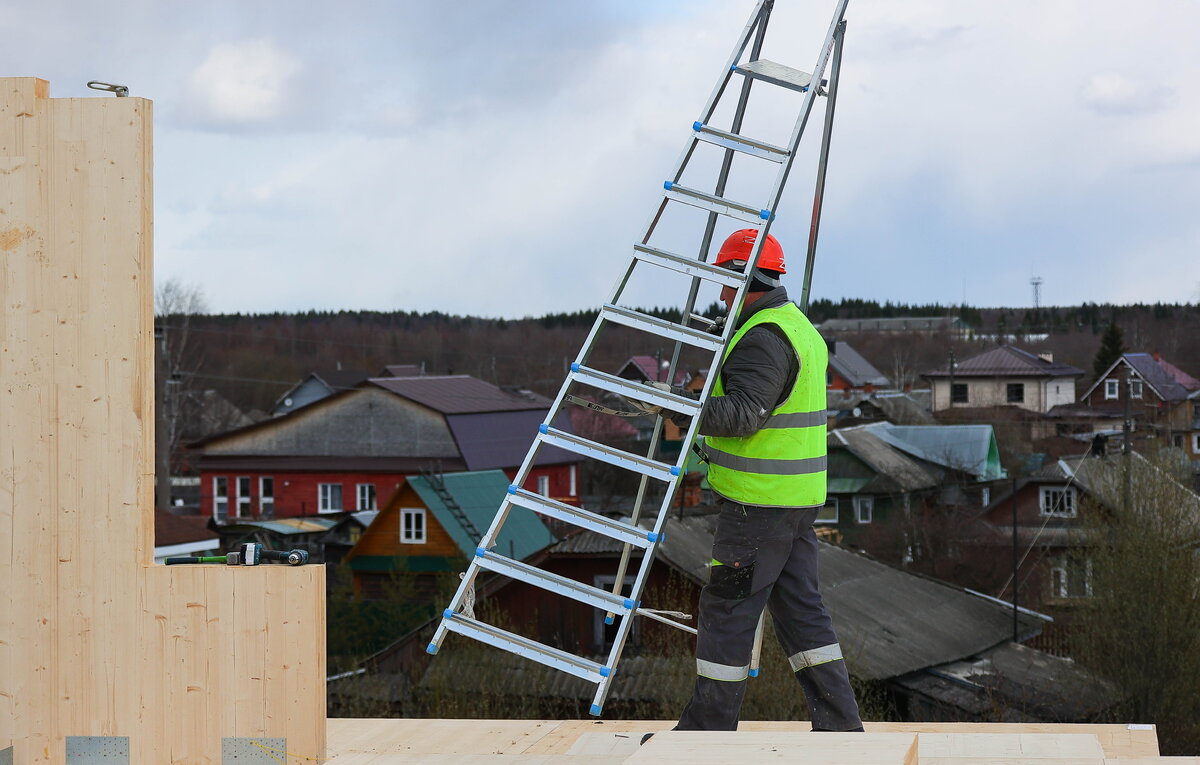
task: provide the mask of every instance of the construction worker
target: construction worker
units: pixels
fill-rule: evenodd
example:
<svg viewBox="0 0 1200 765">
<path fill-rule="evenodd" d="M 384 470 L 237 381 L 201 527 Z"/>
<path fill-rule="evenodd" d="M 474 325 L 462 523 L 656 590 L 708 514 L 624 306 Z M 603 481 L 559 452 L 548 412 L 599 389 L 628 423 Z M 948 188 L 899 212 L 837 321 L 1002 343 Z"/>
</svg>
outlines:
<svg viewBox="0 0 1200 765">
<path fill-rule="evenodd" d="M 677 730 L 736 730 L 744 694 L 757 624 L 764 608 L 769 607 L 777 635 L 807 699 L 814 730 L 863 730 L 838 639 L 818 591 L 818 545 L 812 524 L 826 500 L 826 382 L 827 348 L 823 339 L 788 296 L 778 277 L 785 272 L 783 251 L 775 237 L 768 235 L 710 398 L 703 409 L 698 432 L 705 437 L 702 450 L 708 465 L 708 482 L 721 499 L 712 554 L 710 582 L 702 591 L 699 608 L 696 688 L 677 725 Z M 728 236 L 714 263 L 744 273 L 758 231 L 746 228 Z M 736 291 L 725 286 L 720 297 L 731 312 Z"/>
</svg>

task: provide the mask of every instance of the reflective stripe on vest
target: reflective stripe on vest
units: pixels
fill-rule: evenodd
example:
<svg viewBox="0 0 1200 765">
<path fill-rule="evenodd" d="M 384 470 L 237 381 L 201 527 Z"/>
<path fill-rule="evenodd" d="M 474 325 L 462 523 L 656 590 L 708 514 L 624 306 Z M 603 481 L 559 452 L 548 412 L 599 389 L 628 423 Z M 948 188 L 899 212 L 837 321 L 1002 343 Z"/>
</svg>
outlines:
<svg viewBox="0 0 1200 765">
<path fill-rule="evenodd" d="M 763 426 L 746 437 L 706 437 L 702 449 L 709 462 L 708 483 L 718 495 L 744 504 L 768 507 L 821 507 L 826 500 L 826 389 L 827 345 L 793 302 L 779 307 L 762 309 L 750 315 L 731 339 L 722 362 L 734 352 L 739 341 L 754 327 L 764 324 L 774 325 L 788 341 L 800 364 L 793 387 L 766 419 Z M 724 381 L 719 372 L 713 392 L 714 398 L 725 395 Z"/>
<path fill-rule="evenodd" d="M 737 682 L 748 679 L 749 674 L 749 665 L 739 667 L 711 662 L 696 658 L 697 675 L 710 679 L 726 682 Z"/>
<path fill-rule="evenodd" d="M 834 661 L 843 659 L 840 644 L 836 643 L 800 652 L 789 657 L 788 661 L 794 672 Z"/>
</svg>

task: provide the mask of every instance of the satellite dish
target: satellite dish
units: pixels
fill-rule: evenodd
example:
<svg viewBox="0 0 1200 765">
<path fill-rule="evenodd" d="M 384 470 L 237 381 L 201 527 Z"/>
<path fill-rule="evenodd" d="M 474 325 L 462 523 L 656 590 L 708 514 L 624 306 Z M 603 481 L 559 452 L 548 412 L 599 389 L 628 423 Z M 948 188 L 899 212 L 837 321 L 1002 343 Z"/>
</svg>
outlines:
<svg viewBox="0 0 1200 765">
<path fill-rule="evenodd" d="M 860 408 L 859 407 L 855 407 L 852 411 L 852 416 L 857 418 L 861 416 L 862 412 Z"/>
</svg>

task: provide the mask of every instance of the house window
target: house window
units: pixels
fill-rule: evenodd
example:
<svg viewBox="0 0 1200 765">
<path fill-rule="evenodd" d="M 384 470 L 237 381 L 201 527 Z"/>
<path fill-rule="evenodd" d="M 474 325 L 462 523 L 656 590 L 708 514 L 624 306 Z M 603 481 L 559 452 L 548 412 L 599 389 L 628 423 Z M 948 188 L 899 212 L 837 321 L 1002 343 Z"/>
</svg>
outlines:
<svg viewBox="0 0 1200 765">
<path fill-rule="evenodd" d="M 1137 379 L 1130 379 L 1130 397 L 1134 399 L 1141 399 L 1143 396 L 1143 384 L 1141 380 Z"/>
<path fill-rule="evenodd" d="M 1104 396 L 1106 400 L 1116 399 L 1119 398 L 1119 380 L 1113 379 L 1105 379 Z"/>
<path fill-rule="evenodd" d="M 1072 518 L 1076 516 L 1076 495 L 1074 487 L 1040 487 L 1040 512 L 1042 516 Z"/>
<path fill-rule="evenodd" d="M 824 505 L 818 513 L 814 523 L 838 524 L 839 520 L 839 500 L 835 497 L 829 497 Z"/>
<path fill-rule="evenodd" d="M 537 493 L 548 497 L 550 493 L 550 483 L 548 475 L 542 475 L 537 477 Z"/>
<path fill-rule="evenodd" d="M 338 483 L 319 483 L 318 512 L 338 512 L 343 509 L 342 496 L 342 484 Z"/>
<path fill-rule="evenodd" d="M 359 511 L 376 510 L 376 491 L 374 483 L 357 484 L 356 501 L 356 509 Z"/>
<path fill-rule="evenodd" d="M 400 542 L 406 544 L 426 544 L 425 508 L 400 508 Z"/>
<path fill-rule="evenodd" d="M 873 497 L 868 496 L 855 497 L 853 501 L 856 519 L 859 524 L 868 524 L 872 523 L 873 517 Z"/>
<path fill-rule="evenodd" d="M 1006 387 L 1007 391 L 1007 403 L 1024 403 L 1024 391 L 1025 385 L 1022 383 L 1008 383 Z"/>
<path fill-rule="evenodd" d="M 577 466 L 573 464 L 569 466 L 569 496 L 577 496 Z"/>
<path fill-rule="evenodd" d="M 1200 433 L 1194 433 L 1192 436 L 1192 449 L 1193 453 L 1200 454 Z"/>
<path fill-rule="evenodd" d="M 593 609 L 594 639 L 597 653 L 605 653 L 611 651 L 622 616 L 616 615 L 611 625 L 605 624 L 605 611 L 598 609 Z M 593 584 L 596 588 L 612 593 L 616 579 L 615 575 L 595 575 L 593 579 Z M 640 640 L 640 632 L 639 625 L 642 620 L 635 620 L 628 638 L 629 642 L 635 644 Z M 629 596 L 632 592 L 632 579 L 626 575 L 621 589 L 622 595 Z"/>
<path fill-rule="evenodd" d="M 261 518 L 268 519 L 273 518 L 274 514 L 274 481 L 273 477 L 260 477 L 259 482 L 259 513 Z"/>
<path fill-rule="evenodd" d="M 228 478 L 223 476 L 213 478 L 213 487 L 214 517 L 218 522 L 225 521 L 228 517 Z"/>
<path fill-rule="evenodd" d="M 1057 598 L 1077 598 L 1088 597 L 1092 596 L 1091 579 L 1091 560 L 1082 560 L 1070 559 L 1064 561 L 1060 560 L 1050 569 L 1051 579 L 1051 596 Z"/>
<path fill-rule="evenodd" d="M 984 486 L 981 490 L 981 507 L 987 507 L 990 503 L 990 488 Z"/>
<path fill-rule="evenodd" d="M 250 495 L 251 479 L 248 477 L 236 477 L 236 517 L 243 517 L 249 516 L 250 505 L 251 499 Z"/>
<path fill-rule="evenodd" d="M 951 403 L 969 403 L 968 392 L 968 385 L 965 383 L 955 383 L 951 385 Z"/>
</svg>

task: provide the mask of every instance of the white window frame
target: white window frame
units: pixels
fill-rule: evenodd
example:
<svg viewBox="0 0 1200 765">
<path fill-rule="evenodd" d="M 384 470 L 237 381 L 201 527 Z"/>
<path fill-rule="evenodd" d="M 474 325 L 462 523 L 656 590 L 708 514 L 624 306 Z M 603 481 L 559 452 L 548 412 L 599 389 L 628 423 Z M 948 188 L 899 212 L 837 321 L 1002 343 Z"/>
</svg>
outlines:
<svg viewBox="0 0 1200 765">
<path fill-rule="evenodd" d="M 987 507 L 990 503 L 990 487 L 981 487 L 981 507 Z"/>
<path fill-rule="evenodd" d="M 251 498 L 250 494 L 251 486 L 251 480 L 249 476 L 238 476 L 234 478 L 235 490 L 235 509 L 236 513 L 235 517 L 239 518 L 248 517 L 250 514 L 250 508 Z M 243 483 L 244 481 L 246 491 L 244 496 L 242 492 Z"/>
<path fill-rule="evenodd" d="M 341 482 L 318 483 L 318 498 L 317 505 L 318 513 L 325 513 L 342 512 L 344 503 L 343 486 Z M 337 487 L 338 501 L 338 507 L 332 507 L 333 494 L 332 487 Z"/>
<path fill-rule="evenodd" d="M 1104 380 L 1104 396 L 1105 400 L 1109 400 L 1118 399 L 1120 396 L 1120 381 L 1112 378 Z"/>
<path fill-rule="evenodd" d="M 578 495 L 577 486 L 577 465 L 571 464 L 569 467 L 569 490 L 568 495 L 574 497 Z"/>
<path fill-rule="evenodd" d="M 1077 517 L 1077 492 L 1073 486 L 1041 486 L 1039 490 L 1039 514 L 1044 517 L 1073 518 Z M 1065 510 L 1053 510 L 1053 498 L 1054 494 L 1062 494 Z"/>
<path fill-rule="evenodd" d="M 865 525 L 873 522 L 873 496 L 856 496 L 852 499 L 856 523 Z"/>
<path fill-rule="evenodd" d="M 1130 378 L 1130 399 L 1143 399 L 1144 385 L 1142 380 L 1138 378 Z"/>
<path fill-rule="evenodd" d="M 428 537 L 427 516 L 425 508 L 400 508 L 399 528 L 400 544 L 426 544 Z M 407 523 L 408 518 L 418 518 L 419 522 L 411 524 Z"/>
<path fill-rule="evenodd" d="M 536 477 L 537 493 L 548 498 L 550 495 L 550 479 L 549 475 L 540 475 Z"/>
<path fill-rule="evenodd" d="M 839 498 L 835 497 L 828 497 L 825 505 L 819 510 L 816 518 L 813 524 L 826 524 L 837 525 L 839 522 Z"/>
<path fill-rule="evenodd" d="M 274 480 L 273 476 L 259 476 L 259 515 L 263 518 L 273 518 L 274 514 Z M 266 483 L 271 482 L 271 489 L 269 493 L 266 490 Z"/>
<path fill-rule="evenodd" d="M 377 510 L 377 495 L 374 483 L 358 483 L 356 486 L 356 511 L 364 511 Z"/>
<path fill-rule="evenodd" d="M 1200 432 L 1192 433 L 1192 449 L 1193 453 L 1200 454 Z"/>
<path fill-rule="evenodd" d="M 218 521 L 228 520 L 229 497 L 227 476 L 213 476 L 213 517 Z M 223 486 L 223 495 L 220 488 Z"/>
<path fill-rule="evenodd" d="M 1092 576 L 1092 563 L 1090 558 L 1083 563 L 1082 571 L 1084 578 L 1083 594 L 1071 594 L 1070 567 L 1067 563 L 1061 562 L 1051 567 L 1050 572 L 1051 593 L 1053 597 L 1067 599 L 1091 598 L 1093 594 L 1091 582 Z"/>
</svg>

